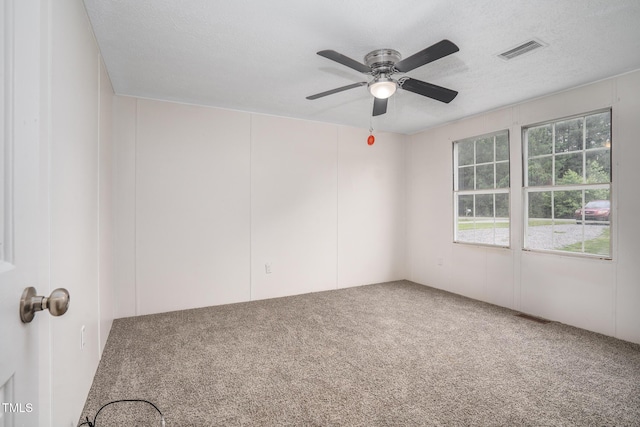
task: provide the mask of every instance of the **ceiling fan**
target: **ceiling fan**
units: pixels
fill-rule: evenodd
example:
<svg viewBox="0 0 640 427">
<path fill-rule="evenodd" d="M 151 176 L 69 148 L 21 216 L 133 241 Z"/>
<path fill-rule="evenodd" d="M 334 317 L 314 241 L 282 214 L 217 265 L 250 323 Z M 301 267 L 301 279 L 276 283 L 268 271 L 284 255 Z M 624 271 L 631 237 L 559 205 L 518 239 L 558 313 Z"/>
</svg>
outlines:
<svg viewBox="0 0 640 427">
<path fill-rule="evenodd" d="M 392 78 L 394 74 L 405 73 L 429 63 L 459 51 L 458 47 L 452 42 L 445 39 L 402 60 L 400 53 L 392 49 L 381 49 L 370 52 L 364 58 L 364 64 L 354 60 L 333 50 L 324 50 L 317 52 L 317 54 L 365 74 L 371 75 L 373 79 L 368 82 L 360 82 L 337 88 L 306 97 L 306 99 L 313 100 L 329 95 L 366 85 L 374 97 L 373 116 L 385 114 L 387 109 L 388 98 L 394 94 L 398 87 L 408 91 L 446 103 L 451 102 L 459 92 L 419 80 L 404 76 L 397 79 Z"/>
</svg>

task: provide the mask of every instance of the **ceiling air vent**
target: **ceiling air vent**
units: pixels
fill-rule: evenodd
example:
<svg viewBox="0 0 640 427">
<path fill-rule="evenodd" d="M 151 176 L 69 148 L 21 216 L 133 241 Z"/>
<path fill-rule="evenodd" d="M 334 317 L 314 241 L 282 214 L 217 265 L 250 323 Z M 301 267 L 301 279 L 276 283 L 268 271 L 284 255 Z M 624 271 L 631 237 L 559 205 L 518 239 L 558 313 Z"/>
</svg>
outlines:
<svg viewBox="0 0 640 427">
<path fill-rule="evenodd" d="M 533 39 L 528 41 L 506 51 L 499 54 L 498 57 L 504 60 L 510 60 L 514 58 L 525 54 L 542 47 L 546 46 L 546 44 L 537 39 Z"/>
</svg>

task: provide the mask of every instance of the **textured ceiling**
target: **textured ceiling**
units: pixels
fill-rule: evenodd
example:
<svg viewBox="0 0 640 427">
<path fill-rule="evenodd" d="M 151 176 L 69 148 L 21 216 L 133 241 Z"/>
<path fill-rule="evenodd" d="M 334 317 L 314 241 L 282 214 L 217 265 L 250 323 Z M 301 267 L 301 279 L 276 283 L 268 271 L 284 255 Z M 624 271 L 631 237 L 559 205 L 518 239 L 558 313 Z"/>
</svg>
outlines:
<svg viewBox="0 0 640 427">
<path fill-rule="evenodd" d="M 284 0 L 254 1 L 170 0 L 84 0 L 115 91 L 119 94 L 189 103 L 355 126 L 410 134 L 436 125 L 640 68 L 640 0 L 393 0 L 328 0 L 318 1 Z M 382 48 L 394 48 L 406 57 L 445 38 L 460 46 L 459 52 L 409 72 L 408 76 L 460 91 L 458 97 L 448 105 L 400 89 L 390 100 L 387 114 L 371 118 L 373 99 L 364 86 L 312 101 L 305 99 L 308 95 L 365 80 L 367 76 L 315 54 L 318 50 L 332 49 L 361 62 L 367 52 Z M 549 46 L 509 61 L 500 60 L 496 55 L 532 38 L 539 39 Z"/>
</svg>

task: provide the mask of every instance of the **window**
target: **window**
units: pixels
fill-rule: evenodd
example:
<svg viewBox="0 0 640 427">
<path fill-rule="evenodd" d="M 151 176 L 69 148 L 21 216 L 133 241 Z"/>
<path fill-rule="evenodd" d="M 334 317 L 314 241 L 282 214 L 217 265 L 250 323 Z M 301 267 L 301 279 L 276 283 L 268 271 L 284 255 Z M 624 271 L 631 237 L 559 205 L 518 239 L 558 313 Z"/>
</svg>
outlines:
<svg viewBox="0 0 640 427">
<path fill-rule="evenodd" d="M 611 188 L 611 111 L 604 111 L 523 128 L 525 231 L 524 248 L 533 250 L 556 251 L 600 256 L 610 258 L 611 254 L 610 228 L 611 210 L 610 196 Z"/>
<path fill-rule="evenodd" d="M 509 190 L 510 185 L 509 142 L 508 130 L 496 133 L 457 141 L 453 143 L 454 171 L 454 200 L 455 224 L 454 241 L 458 242 L 491 245 L 508 247 L 510 239 Z"/>
</svg>

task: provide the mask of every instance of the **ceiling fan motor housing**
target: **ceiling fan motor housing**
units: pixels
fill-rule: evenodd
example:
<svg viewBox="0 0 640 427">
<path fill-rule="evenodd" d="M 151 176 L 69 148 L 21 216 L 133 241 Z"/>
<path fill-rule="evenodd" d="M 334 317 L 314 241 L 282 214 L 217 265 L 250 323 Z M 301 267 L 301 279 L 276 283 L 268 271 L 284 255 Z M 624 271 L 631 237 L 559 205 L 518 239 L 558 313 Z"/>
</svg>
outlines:
<svg viewBox="0 0 640 427">
<path fill-rule="evenodd" d="M 378 49 L 367 54 L 364 59 L 365 64 L 372 68 L 372 75 L 387 74 L 391 74 L 394 72 L 393 68 L 395 63 L 401 61 L 401 55 L 398 51 L 391 49 Z"/>
</svg>

